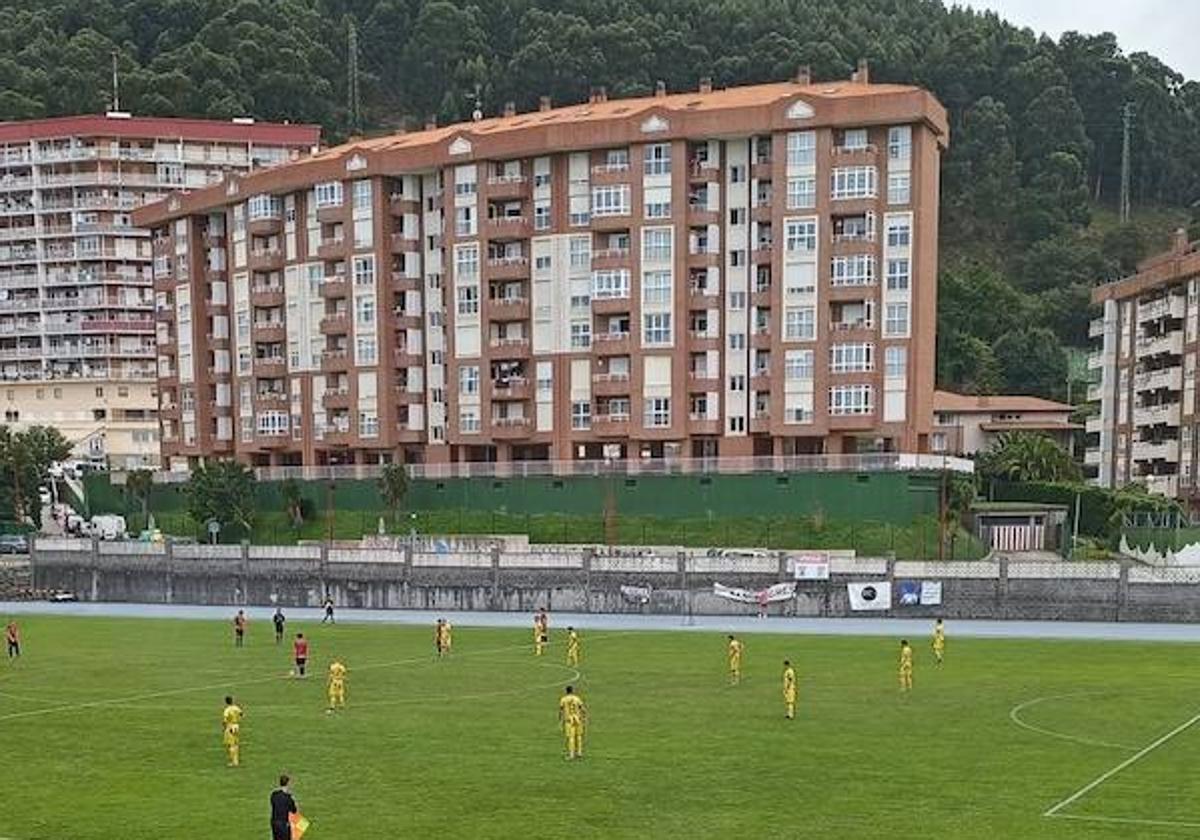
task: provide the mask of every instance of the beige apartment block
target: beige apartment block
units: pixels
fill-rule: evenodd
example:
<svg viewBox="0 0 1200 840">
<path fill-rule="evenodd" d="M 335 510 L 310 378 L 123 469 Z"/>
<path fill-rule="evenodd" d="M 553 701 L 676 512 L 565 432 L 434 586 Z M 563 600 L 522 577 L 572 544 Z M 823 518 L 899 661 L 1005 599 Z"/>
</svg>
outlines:
<svg viewBox="0 0 1200 840">
<path fill-rule="evenodd" d="M 930 452 L 961 456 L 971 456 L 988 449 L 1005 433 L 1028 432 L 1046 435 L 1069 451 L 1073 450 L 1073 434 L 1083 426 L 1071 422 L 1073 406 L 1032 396 L 1016 395 L 965 395 L 939 390 L 934 392 L 934 426 L 930 441 Z"/>
<path fill-rule="evenodd" d="M 1143 484 L 1154 492 L 1190 500 L 1196 493 L 1197 425 L 1200 421 L 1200 409 L 1197 405 L 1197 357 L 1200 320 L 1200 250 L 1181 229 L 1176 233 L 1172 250 L 1142 262 L 1133 276 L 1095 288 L 1092 302 L 1103 306 L 1103 315 L 1091 323 L 1090 334 L 1099 344 L 1088 360 L 1095 382 L 1089 387 L 1088 400 L 1099 405 L 1099 414 L 1087 422 L 1088 444 L 1084 464 L 1090 476 L 1102 487 L 1119 487 L 1133 483 Z"/>
<path fill-rule="evenodd" d="M 353 142 L 300 161 L 180 194 L 134 213 L 136 224 L 153 229 L 154 289 L 158 303 L 157 364 L 163 456 L 173 469 L 210 456 L 234 456 L 257 465 L 634 459 L 927 451 L 933 411 L 939 158 L 948 140 L 945 111 L 931 94 L 911 86 L 869 83 L 865 66 L 849 81 L 794 81 L 717 90 L 705 81 L 698 90 L 611 101 L 598 89 L 587 103 L 520 113 Z"/>
<path fill-rule="evenodd" d="M 233 174 L 276 165 L 315 151 L 320 129 L 314 126 L 261 124 L 250 120 L 218 121 L 134 117 L 122 112 L 0 124 L 0 391 L 0 405 L 7 422 L 19 426 L 46 424 L 58 426 L 71 440 L 80 456 L 117 466 L 159 464 L 152 245 L 149 231 L 133 225 L 131 211 L 180 189 L 200 189 Z"/>
</svg>

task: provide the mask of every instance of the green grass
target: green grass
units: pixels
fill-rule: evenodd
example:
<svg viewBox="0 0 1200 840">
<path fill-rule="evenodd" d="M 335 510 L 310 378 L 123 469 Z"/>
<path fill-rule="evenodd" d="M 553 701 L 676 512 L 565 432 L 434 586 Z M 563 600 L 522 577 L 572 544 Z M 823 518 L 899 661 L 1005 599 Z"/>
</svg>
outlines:
<svg viewBox="0 0 1200 840">
<path fill-rule="evenodd" d="M 26 657 L 15 666 L 0 662 L 0 739 L 7 759 L 0 836 L 17 840 L 158 840 L 165 837 L 250 838 L 265 837 L 267 796 L 280 770 L 292 773 L 297 800 L 313 824 L 310 840 L 364 840 L 368 838 L 733 838 L 1100 838 L 1193 836 L 1188 828 L 1046 819 L 1040 814 L 1197 712 L 1200 675 L 1188 665 L 1197 650 L 1185 645 L 958 639 L 951 624 L 946 666 L 934 668 L 925 639 L 918 640 L 914 693 L 902 698 L 895 684 L 896 639 L 746 635 L 745 684 L 725 685 L 723 635 L 716 633 L 587 633 L 579 687 L 592 713 L 585 761 L 565 763 L 554 718 L 561 684 L 572 678 L 558 636 L 544 660 L 529 655 L 527 630 L 457 629 L 455 658 L 439 663 L 430 658 L 430 629 L 372 625 L 307 626 L 319 675 L 304 682 L 286 679 L 287 652 L 271 642 L 264 611 L 255 611 L 247 649 L 234 650 L 226 622 L 25 618 Z M 1068 815 L 1200 823 L 1200 780 L 1194 770 L 1199 728 L 1185 730 L 1064 810 Z M 227 690 L 245 707 L 242 769 L 225 768 L 218 716 Z M 349 709 L 335 716 L 324 715 L 321 673 L 335 652 L 349 664 Z M 778 673 L 785 656 L 797 663 L 800 681 L 799 718 L 784 721 Z M 1016 704 L 1048 696 L 1023 711 L 1025 722 L 1083 743 L 1019 728 L 1008 717 Z"/>
<path fill-rule="evenodd" d="M 921 518 L 906 526 L 875 522 L 833 522 L 804 517 L 765 516 L 757 517 L 671 518 L 647 516 L 618 516 L 616 528 L 616 544 L 677 545 L 700 547 L 761 547 L 775 549 L 855 549 L 864 556 L 881 556 L 893 551 L 901 559 L 931 559 L 937 556 L 938 525 L 933 517 Z M 532 543 L 607 543 L 603 517 L 563 514 L 523 514 L 446 510 L 417 511 L 411 526 L 407 511 L 397 522 L 386 511 L 337 511 L 333 517 L 332 538 L 345 541 L 376 533 L 381 515 L 388 532 L 406 535 L 413 526 L 421 534 L 528 534 Z M 297 532 L 282 513 L 258 512 L 251 538 L 255 544 L 281 544 L 330 538 L 330 520 L 322 514 L 305 522 Z M 155 525 L 170 534 L 204 537 L 186 513 L 156 513 Z M 977 559 L 985 553 L 983 546 L 970 534 L 960 529 L 954 543 L 953 559 Z M 130 530 L 141 529 L 140 517 L 130 517 Z"/>
</svg>

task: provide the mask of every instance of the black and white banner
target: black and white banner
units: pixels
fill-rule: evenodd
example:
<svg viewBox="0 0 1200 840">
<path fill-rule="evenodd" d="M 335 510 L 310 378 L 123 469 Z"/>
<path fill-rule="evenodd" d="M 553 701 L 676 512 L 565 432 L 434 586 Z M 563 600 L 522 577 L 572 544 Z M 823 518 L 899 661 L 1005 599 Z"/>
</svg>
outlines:
<svg viewBox="0 0 1200 840">
<path fill-rule="evenodd" d="M 638 586 L 622 585 L 620 588 L 620 594 L 625 601 L 630 603 L 645 604 L 650 602 L 652 594 L 652 588 L 647 586 Z"/>
<path fill-rule="evenodd" d="M 830 561 L 827 554 L 819 553 L 793 555 L 789 560 L 795 580 L 830 580 Z"/>
<path fill-rule="evenodd" d="M 892 594 L 892 585 L 890 581 L 859 583 L 851 583 L 847 584 L 850 608 L 855 611 L 876 611 L 887 610 L 891 608 Z"/>
<path fill-rule="evenodd" d="M 796 584 L 791 582 L 776 584 L 764 590 L 751 590 L 724 586 L 718 583 L 713 583 L 713 595 L 730 600 L 745 603 L 761 603 L 760 596 L 765 595 L 765 601 L 769 603 L 788 600 L 795 596 Z"/>
</svg>

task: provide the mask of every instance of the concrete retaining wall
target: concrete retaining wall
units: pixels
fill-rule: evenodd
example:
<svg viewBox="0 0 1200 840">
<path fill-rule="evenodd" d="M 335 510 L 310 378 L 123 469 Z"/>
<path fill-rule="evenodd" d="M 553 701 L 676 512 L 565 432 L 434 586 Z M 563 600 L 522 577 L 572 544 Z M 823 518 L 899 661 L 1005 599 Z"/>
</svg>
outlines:
<svg viewBox="0 0 1200 840">
<path fill-rule="evenodd" d="M 363 608 L 530 611 L 542 606 L 559 611 L 724 614 L 752 614 L 756 607 L 713 596 L 713 583 L 755 590 L 789 579 L 786 555 L 723 558 L 691 555 L 597 556 L 588 551 L 488 552 L 424 552 L 411 549 L 165 545 L 38 539 L 31 554 L 34 588 L 69 590 L 82 600 L 163 603 L 318 606 L 328 592 L 339 606 Z M 890 615 L 912 617 L 1161 621 L 1200 621 L 1200 569 L 1147 570 L 1114 563 L 911 563 L 878 558 L 833 557 L 831 580 L 797 582 L 796 598 L 772 605 L 772 612 L 804 616 Z M 900 582 L 936 580 L 943 584 L 943 603 L 939 606 L 896 606 L 884 613 L 852 613 L 846 583 L 888 581 Z M 649 587 L 653 593 L 647 604 L 621 591 L 629 587 Z"/>
</svg>

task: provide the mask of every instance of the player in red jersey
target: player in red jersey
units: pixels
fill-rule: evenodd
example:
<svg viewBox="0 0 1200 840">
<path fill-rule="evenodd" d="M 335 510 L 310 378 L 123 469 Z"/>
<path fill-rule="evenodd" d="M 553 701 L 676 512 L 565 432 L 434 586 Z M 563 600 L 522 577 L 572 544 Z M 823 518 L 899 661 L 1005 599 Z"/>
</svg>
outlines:
<svg viewBox="0 0 1200 840">
<path fill-rule="evenodd" d="M 247 623 L 247 619 L 243 610 L 239 610 L 235 616 L 233 622 L 235 634 L 235 647 L 240 648 L 244 646 L 244 640 Z"/>
<path fill-rule="evenodd" d="M 302 678 L 306 676 L 306 668 L 309 652 L 308 640 L 304 637 L 303 633 L 297 633 L 293 646 L 295 666 L 295 675 Z"/>
</svg>

